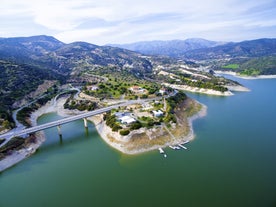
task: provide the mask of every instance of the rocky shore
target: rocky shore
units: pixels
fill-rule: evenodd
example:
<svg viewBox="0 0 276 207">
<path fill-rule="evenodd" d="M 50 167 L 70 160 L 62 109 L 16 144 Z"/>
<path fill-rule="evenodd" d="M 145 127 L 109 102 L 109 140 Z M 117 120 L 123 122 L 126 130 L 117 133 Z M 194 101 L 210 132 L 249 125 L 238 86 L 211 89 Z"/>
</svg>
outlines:
<svg viewBox="0 0 276 207">
<path fill-rule="evenodd" d="M 230 91 L 228 91 L 222 92 L 210 89 L 207 89 L 194 87 L 183 85 L 168 84 L 164 84 L 167 86 L 178 90 L 182 90 L 191 92 L 196 93 L 200 93 L 209 95 L 220 96 L 230 96 L 234 94 Z"/>
<path fill-rule="evenodd" d="M 168 138 L 165 144 L 159 145 L 158 144 L 148 147 L 140 148 L 138 147 L 129 149 L 128 144 L 133 137 L 138 136 L 146 136 L 150 139 L 152 135 L 157 133 L 163 129 L 150 129 L 140 128 L 142 129 L 132 131 L 129 135 L 125 136 L 120 135 L 118 132 L 113 132 L 111 128 L 107 126 L 103 120 L 103 115 L 97 115 L 88 119 L 93 122 L 99 134 L 107 144 L 121 152 L 125 154 L 137 154 L 157 149 L 160 147 L 166 147 L 170 145 L 174 145 L 186 141 L 190 141 L 194 139 L 195 135 L 193 130 L 192 123 L 195 119 L 206 116 L 207 112 L 207 107 L 201 104 L 201 110 L 192 116 L 187 118 L 189 130 L 189 132 L 187 135 L 179 137 L 176 139 Z M 161 132 L 160 137 L 165 136 Z"/>
<path fill-rule="evenodd" d="M 9 168 L 30 156 L 35 153 L 38 148 L 42 145 L 45 140 L 45 136 L 43 132 L 37 132 L 35 135 L 36 138 L 34 143 L 30 143 L 25 147 L 17 151 L 11 152 L 13 153 L 9 155 L 4 158 L 4 159 L 0 160 L 0 172 L 4 171 L 4 170 Z M 60 98 L 56 103 L 50 102 L 49 102 L 45 105 L 37 110 L 31 114 L 30 121 L 32 126 L 38 125 L 37 124 L 37 120 L 41 115 L 54 112 L 57 112 L 60 116 L 66 116 L 73 115 L 79 112 L 75 111 L 65 110 L 63 107 L 64 102 L 65 104 L 66 98 Z"/>
</svg>

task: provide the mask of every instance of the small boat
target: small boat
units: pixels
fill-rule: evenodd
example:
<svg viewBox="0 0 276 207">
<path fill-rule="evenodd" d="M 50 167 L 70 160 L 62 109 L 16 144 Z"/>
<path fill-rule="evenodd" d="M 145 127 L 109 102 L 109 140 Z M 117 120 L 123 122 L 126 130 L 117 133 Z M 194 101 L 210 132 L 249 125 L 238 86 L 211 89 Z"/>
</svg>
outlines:
<svg viewBox="0 0 276 207">
<path fill-rule="evenodd" d="M 164 152 L 165 151 L 161 148 L 158 148 L 160 153 L 163 154 Z"/>
</svg>

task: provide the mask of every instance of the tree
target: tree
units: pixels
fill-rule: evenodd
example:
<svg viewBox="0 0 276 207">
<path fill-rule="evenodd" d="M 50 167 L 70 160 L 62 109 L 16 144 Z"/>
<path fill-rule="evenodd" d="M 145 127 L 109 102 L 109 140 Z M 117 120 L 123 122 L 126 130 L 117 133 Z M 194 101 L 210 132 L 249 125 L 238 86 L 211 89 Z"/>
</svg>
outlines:
<svg viewBox="0 0 276 207">
<path fill-rule="evenodd" d="M 10 122 L 8 120 L 4 120 L 6 121 L 3 121 L 2 126 L 7 129 L 11 128 L 10 127 Z"/>
<path fill-rule="evenodd" d="M 134 123 L 130 126 L 130 130 L 134 130 L 139 129 L 143 126 L 142 125 L 140 122 L 136 122 Z"/>
<path fill-rule="evenodd" d="M 129 134 L 131 132 L 127 129 L 123 130 L 120 130 L 120 135 L 125 136 Z"/>
</svg>

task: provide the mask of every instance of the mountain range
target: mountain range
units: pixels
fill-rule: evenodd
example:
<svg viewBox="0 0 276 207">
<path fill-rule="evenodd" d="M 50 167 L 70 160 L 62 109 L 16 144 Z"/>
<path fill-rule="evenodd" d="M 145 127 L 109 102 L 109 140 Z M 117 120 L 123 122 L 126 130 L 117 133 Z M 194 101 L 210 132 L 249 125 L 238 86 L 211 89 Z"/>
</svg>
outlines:
<svg viewBox="0 0 276 207">
<path fill-rule="evenodd" d="M 194 50 L 188 52 L 182 55 L 186 58 L 198 60 L 214 59 L 229 58 L 239 58 L 243 57 L 252 58 L 257 57 L 272 56 L 276 55 L 276 39 L 256 39 L 258 40 L 244 41 L 236 43 L 229 43 L 221 45 L 214 47 L 205 48 L 201 48 Z"/>
<path fill-rule="evenodd" d="M 237 42 L 219 42 L 206 40 L 204 39 L 195 38 L 191 39 L 183 40 L 161 41 L 152 41 L 132 43 L 131 44 L 111 45 L 118 47 L 139 52 L 146 55 L 159 55 L 168 56 L 173 58 L 186 59 L 200 60 L 217 59 L 226 58 L 249 57 L 256 57 L 272 55 L 276 55 L 276 39 L 260 39 L 247 41 Z"/>
<path fill-rule="evenodd" d="M 47 68 L 60 74 L 67 75 L 74 71 L 76 68 L 99 65 L 104 66 L 113 66 L 122 67 L 125 65 L 132 65 L 136 71 L 144 72 L 151 69 L 151 65 L 146 59 L 141 57 L 141 54 L 123 49 L 107 46 L 99 46 L 83 42 L 76 42 L 69 44 L 63 43 L 53 37 L 42 35 L 44 36 L 39 36 L 16 38 L 4 38 L 0 39 L 0 59 L 4 60 L 13 61 L 17 63 L 22 63 L 36 65 L 43 68 Z"/>
<path fill-rule="evenodd" d="M 188 60 L 199 63 L 213 70 L 220 70 L 233 71 L 238 73 L 241 75 L 253 76 L 260 75 L 267 75 L 276 74 L 276 39 L 274 38 L 270 39 L 264 38 L 260 39 L 238 42 L 227 42 L 229 43 L 218 42 L 201 39 L 174 40 L 172 41 L 157 41 L 139 42 L 131 44 L 119 45 L 115 45 L 115 46 L 132 50 L 148 55 L 157 55 L 166 56 L 182 60 Z"/>
<path fill-rule="evenodd" d="M 211 41 L 203 39 L 197 38 L 190 38 L 192 39 L 182 40 L 158 41 L 146 41 L 127 44 L 116 44 L 110 45 L 110 46 L 122 48 L 138 52 L 143 54 L 150 55 L 162 55 L 171 57 L 176 58 L 178 58 L 182 56 L 187 52 L 193 50 L 207 48 L 214 47 L 225 43 L 221 42 Z"/>
</svg>

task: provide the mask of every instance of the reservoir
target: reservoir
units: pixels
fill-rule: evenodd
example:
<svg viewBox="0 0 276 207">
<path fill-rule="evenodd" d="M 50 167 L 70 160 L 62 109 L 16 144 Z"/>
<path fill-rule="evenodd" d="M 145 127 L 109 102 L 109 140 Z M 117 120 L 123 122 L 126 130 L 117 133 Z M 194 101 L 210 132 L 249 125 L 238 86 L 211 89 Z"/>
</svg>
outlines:
<svg viewBox="0 0 276 207">
<path fill-rule="evenodd" d="M 104 207 L 108 206 L 117 207 L 152 207 L 179 206 L 244 207 L 276 207 L 276 83 L 276 79 L 243 80 L 231 77 L 249 88 L 251 92 L 237 92 L 234 96 L 226 97 L 219 97 L 195 94 L 187 94 L 205 105 L 209 108 L 206 116 L 193 122 L 193 126 L 196 136 L 194 140 L 186 145 L 187 150 L 173 150 L 169 148 L 163 149 L 169 157 L 165 158 L 159 154 L 158 150 L 138 155 L 125 155 L 108 146 L 97 133 L 91 122 L 87 132 L 83 126 L 83 121 L 77 121 L 62 126 L 63 137 L 61 141 L 55 127 L 44 131 L 47 139 L 36 154 L 0 174 L 0 207 L 28 207 L 32 206 L 47 207 L 66 207 L 87 206 Z M 54 113 L 41 116 L 38 121 L 40 124 L 61 118 Z"/>
</svg>

